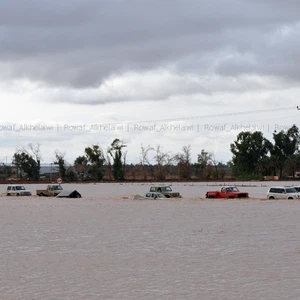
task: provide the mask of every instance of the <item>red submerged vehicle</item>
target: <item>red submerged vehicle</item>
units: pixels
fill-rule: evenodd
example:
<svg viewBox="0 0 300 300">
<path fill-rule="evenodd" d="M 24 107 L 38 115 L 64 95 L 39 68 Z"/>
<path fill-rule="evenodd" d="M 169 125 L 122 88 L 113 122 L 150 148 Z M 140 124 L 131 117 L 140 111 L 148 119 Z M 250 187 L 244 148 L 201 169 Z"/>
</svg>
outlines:
<svg viewBox="0 0 300 300">
<path fill-rule="evenodd" d="M 208 191 L 206 194 L 206 198 L 225 198 L 229 199 L 238 198 L 248 198 L 249 196 L 250 195 L 246 192 L 240 192 L 238 188 L 234 186 L 226 186 L 228 187 L 223 187 L 222 186 L 221 191 Z"/>
</svg>

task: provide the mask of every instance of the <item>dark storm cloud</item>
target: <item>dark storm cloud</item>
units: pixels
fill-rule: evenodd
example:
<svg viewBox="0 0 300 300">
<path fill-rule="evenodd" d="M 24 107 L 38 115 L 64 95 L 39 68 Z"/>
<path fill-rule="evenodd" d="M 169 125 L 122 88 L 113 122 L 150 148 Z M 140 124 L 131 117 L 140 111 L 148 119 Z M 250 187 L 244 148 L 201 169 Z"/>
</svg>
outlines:
<svg viewBox="0 0 300 300">
<path fill-rule="evenodd" d="M 75 0 L 14 1 L 2 0 L 0 4 L 0 78 L 26 78 L 31 80 L 44 81 L 47 85 L 81 87 L 100 86 L 103 80 L 109 76 L 132 70 L 137 72 L 172 65 L 176 66 L 178 72 L 204 74 L 208 72 L 215 72 L 224 76 L 235 76 L 241 74 L 253 74 L 272 75 L 299 79 L 300 75 L 295 63 L 299 58 L 299 27 L 297 26 L 300 1 L 264 1 L 252 0 L 244 1 L 236 0 L 224 1 L 212 0 L 208 1 L 190 0 L 107 0 L 103 1 Z"/>
</svg>

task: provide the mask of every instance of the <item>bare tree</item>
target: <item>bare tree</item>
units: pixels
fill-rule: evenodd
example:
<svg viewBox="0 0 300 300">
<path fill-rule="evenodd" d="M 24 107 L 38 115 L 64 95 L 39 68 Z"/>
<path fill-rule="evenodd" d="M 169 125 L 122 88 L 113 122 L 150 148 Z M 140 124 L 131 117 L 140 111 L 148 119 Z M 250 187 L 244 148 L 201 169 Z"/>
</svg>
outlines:
<svg viewBox="0 0 300 300">
<path fill-rule="evenodd" d="M 219 161 L 217 161 L 214 154 L 212 152 L 211 154 L 210 159 L 209 163 L 210 162 L 214 169 L 213 176 L 216 179 L 220 178 L 219 177 L 219 171 L 218 164 L 219 166 Z"/>
<path fill-rule="evenodd" d="M 147 180 L 147 174 L 146 165 L 150 165 L 150 164 L 149 160 L 148 155 L 150 151 L 154 151 L 154 148 L 149 145 L 146 147 L 143 146 L 143 144 L 141 144 L 141 153 L 140 164 L 142 168 L 143 179 L 146 180 Z"/>
<path fill-rule="evenodd" d="M 175 155 L 175 160 L 177 161 L 178 173 L 178 179 L 181 180 L 179 179 L 189 180 L 191 177 L 192 172 L 191 159 L 191 147 L 189 144 L 188 146 L 184 146 L 182 149 L 182 153 L 177 153 L 179 154 Z"/>
<path fill-rule="evenodd" d="M 36 146 L 35 146 L 31 143 L 29 143 L 28 146 L 29 150 L 33 153 L 33 155 L 36 159 L 37 160 L 41 160 L 41 153 L 40 146 L 41 146 L 38 142 Z M 23 149 L 25 149 L 24 147 Z"/>
<path fill-rule="evenodd" d="M 170 157 L 172 156 L 167 152 L 163 152 L 160 145 L 158 145 L 156 149 L 156 153 L 154 157 L 155 161 L 156 159 L 157 166 L 156 179 L 159 180 L 165 180 L 166 178 L 166 173 L 167 167 L 171 165 L 174 160 L 174 157 Z"/>
</svg>

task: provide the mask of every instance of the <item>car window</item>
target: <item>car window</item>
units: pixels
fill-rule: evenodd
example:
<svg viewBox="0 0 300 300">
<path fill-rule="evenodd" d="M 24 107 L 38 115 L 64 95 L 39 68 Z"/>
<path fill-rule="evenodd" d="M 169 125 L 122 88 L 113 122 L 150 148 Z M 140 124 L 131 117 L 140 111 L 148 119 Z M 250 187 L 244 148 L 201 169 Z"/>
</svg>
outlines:
<svg viewBox="0 0 300 300">
<path fill-rule="evenodd" d="M 25 190 L 25 187 L 23 186 L 16 186 L 16 190 Z"/>
<path fill-rule="evenodd" d="M 221 191 L 222 192 L 226 192 L 226 188 L 222 188 Z"/>
<path fill-rule="evenodd" d="M 286 193 L 297 193 L 296 189 L 294 188 L 287 188 L 286 191 Z"/>
<path fill-rule="evenodd" d="M 172 189 L 168 186 L 164 187 L 163 186 L 163 191 L 172 191 Z"/>
<path fill-rule="evenodd" d="M 151 197 L 151 195 L 152 194 L 148 193 L 147 192 L 146 197 Z"/>
<path fill-rule="evenodd" d="M 150 190 L 150 192 L 154 192 L 155 191 L 155 187 L 151 187 Z"/>
</svg>

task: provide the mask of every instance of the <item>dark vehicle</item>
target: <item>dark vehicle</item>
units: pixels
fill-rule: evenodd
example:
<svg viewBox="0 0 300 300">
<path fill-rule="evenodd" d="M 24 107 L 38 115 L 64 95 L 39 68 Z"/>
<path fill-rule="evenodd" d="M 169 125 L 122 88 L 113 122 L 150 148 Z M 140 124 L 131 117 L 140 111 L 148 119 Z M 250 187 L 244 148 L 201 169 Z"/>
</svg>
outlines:
<svg viewBox="0 0 300 300">
<path fill-rule="evenodd" d="M 80 198 L 82 197 L 80 193 L 76 190 L 65 190 L 61 192 L 55 197 L 58 198 Z"/>
</svg>

